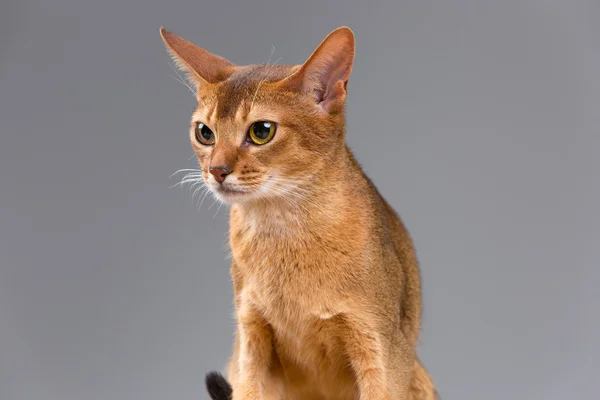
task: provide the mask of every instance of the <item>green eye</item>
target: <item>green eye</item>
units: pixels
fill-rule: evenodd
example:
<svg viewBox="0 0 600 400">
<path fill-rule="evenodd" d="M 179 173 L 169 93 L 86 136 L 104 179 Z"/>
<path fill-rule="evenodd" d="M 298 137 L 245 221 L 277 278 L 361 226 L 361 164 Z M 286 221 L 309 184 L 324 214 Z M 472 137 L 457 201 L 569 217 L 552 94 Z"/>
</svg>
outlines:
<svg viewBox="0 0 600 400">
<path fill-rule="evenodd" d="M 215 142 L 215 137 L 213 132 L 205 124 L 198 122 L 195 127 L 195 136 L 197 141 L 204 145 L 213 145 Z"/>
<path fill-rule="evenodd" d="M 275 133 L 276 129 L 276 124 L 272 122 L 266 121 L 262 121 L 253 123 L 249 130 L 248 134 L 249 140 L 255 144 L 260 145 L 266 144 L 268 142 L 272 139 Z"/>
</svg>

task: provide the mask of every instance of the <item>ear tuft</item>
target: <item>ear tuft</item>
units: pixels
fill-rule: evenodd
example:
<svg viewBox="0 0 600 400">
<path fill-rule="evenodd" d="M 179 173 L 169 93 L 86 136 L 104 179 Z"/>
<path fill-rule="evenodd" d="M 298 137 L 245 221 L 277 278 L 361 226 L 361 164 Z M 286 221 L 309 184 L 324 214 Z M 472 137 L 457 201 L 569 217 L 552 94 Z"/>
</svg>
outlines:
<svg viewBox="0 0 600 400">
<path fill-rule="evenodd" d="M 342 104 L 345 99 L 347 88 L 347 82 L 351 74 L 355 53 L 355 41 L 353 32 L 349 27 L 343 26 L 334 30 L 325 38 L 308 59 L 293 75 L 286 79 L 285 83 L 289 88 L 312 96 L 317 104 L 326 111 L 332 111 L 334 107 Z"/>
<path fill-rule="evenodd" d="M 207 83 L 216 83 L 227 79 L 234 71 L 235 65 L 222 57 L 211 53 L 180 37 L 172 33 L 161 26 L 160 31 L 161 37 L 178 68 L 189 73 L 198 84 Z"/>
</svg>

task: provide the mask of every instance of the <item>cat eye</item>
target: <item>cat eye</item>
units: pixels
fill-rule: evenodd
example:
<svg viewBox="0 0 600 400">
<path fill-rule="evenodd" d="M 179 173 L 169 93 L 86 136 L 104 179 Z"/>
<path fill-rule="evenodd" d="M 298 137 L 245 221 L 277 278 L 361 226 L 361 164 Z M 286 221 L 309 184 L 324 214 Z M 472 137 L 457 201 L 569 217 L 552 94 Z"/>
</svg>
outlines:
<svg viewBox="0 0 600 400">
<path fill-rule="evenodd" d="M 266 121 L 260 121 L 252 124 L 248 132 L 248 139 L 253 143 L 258 145 L 262 145 L 268 143 L 273 137 L 275 133 L 276 129 L 276 125 L 274 122 Z"/>
<path fill-rule="evenodd" d="M 195 127 L 195 136 L 197 141 L 204 145 L 213 145 L 215 142 L 215 136 L 213 132 L 205 124 L 198 122 Z"/>
</svg>

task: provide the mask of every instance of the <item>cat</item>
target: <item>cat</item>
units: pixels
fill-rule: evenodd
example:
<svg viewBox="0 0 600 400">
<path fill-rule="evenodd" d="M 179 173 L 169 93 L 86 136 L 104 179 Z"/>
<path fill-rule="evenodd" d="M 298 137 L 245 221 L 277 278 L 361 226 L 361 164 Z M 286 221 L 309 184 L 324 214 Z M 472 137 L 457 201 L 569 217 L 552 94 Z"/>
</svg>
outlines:
<svg viewBox="0 0 600 400">
<path fill-rule="evenodd" d="M 199 103 L 191 118 L 190 141 L 199 162 L 201 179 L 217 199 L 231 205 L 229 239 L 232 257 L 231 270 L 237 328 L 227 378 L 215 373 L 207 375 L 206 384 L 212 399 L 253 400 L 263 399 L 394 400 L 439 399 L 434 383 L 416 355 L 421 315 L 421 276 L 412 240 L 399 217 L 363 171 L 346 143 L 345 102 L 355 54 L 355 40 L 353 31 L 344 25 L 329 34 L 302 65 L 267 64 L 238 66 L 183 39 L 161 27 L 161 37 L 177 66 L 187 74 Z"/>
</svg>

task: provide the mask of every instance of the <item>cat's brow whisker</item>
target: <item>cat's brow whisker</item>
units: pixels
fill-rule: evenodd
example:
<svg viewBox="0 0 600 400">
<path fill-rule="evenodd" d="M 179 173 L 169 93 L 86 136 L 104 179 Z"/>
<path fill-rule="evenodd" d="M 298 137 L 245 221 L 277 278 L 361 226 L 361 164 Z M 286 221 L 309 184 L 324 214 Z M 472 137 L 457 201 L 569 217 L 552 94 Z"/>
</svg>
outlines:
<svg viewBox="0 0 600 400">
<path fill-rule="evenodd" d="M 267 65 L 266 71 L 265 71 L 263 79 L 259 82 L 255 91 L 252 99 L 250 108 L 252 108 L 253 107 L 256 96 L 262 84 L 263 83 L 264 83 L 268 76 L 268 74 L 272 69 L 274 64 L 275 65 L 281 58 L 277 59 L 269 68 L 270 61 L 273 55 L 275 50 L 275 46 L 272 46 L 272 50 L 266 65 Z"/>
<path fill-rule="evenodd" d="M 168 75 L 168 76 L 185 85 L 194 95 L 195 97 L 195 94 L 191 88 L 187 83 L 176 77 L 172 75 Z"/>
<path fill-rule="evenodd" d="M 168 61 L 169 66 L 170 66 L 180 79 L 178 81 L 184 84 L 190 91 L 194 96 L 195 99 L 196 97 L 196 93 L 189 85 L 181 76 L 177 70 L 172 64 L 172 63 Z M 174 78 L 176 78 L 170 75 L 168 75 Z"/>
</svg>

